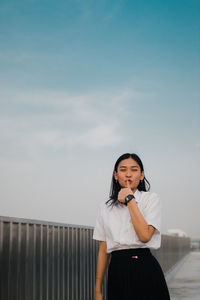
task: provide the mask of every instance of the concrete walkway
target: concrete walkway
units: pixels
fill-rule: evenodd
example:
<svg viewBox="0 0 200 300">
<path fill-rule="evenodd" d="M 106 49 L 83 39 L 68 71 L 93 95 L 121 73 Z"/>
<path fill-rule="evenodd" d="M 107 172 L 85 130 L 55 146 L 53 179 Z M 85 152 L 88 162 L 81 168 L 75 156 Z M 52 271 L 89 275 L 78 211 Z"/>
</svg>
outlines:
<svg viewBox="0 0 200 300">
<path fill-rule="evenodd" d="M 188 300 L 200 300 L 200 252 L 191 252 L 187 257 L 183 264 L 180 267 L 167 282 L 171 298 L 171 300 L 181 300 L 179 299 Z"/>
</svg>

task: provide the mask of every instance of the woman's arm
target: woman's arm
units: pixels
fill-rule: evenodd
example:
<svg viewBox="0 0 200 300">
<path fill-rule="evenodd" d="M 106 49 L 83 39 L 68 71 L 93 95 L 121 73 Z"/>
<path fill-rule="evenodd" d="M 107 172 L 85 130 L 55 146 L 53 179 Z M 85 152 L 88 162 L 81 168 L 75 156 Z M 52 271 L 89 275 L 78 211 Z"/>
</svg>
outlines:
<svg viewBox="0 0 200 300">
<path fill-rule="evenodd" d="M 152 225 L 148 225 L 141 213 L 134 199 L 133 199 L 127 203 L 128 206 L 132 221 L 135 231 L 137 235 L 140 240 L 141 241 L 145 243 L 149 241 L 151 239 L 155 229 Z"/>
<path fill-rule="evenodd" d="M 100 241 L 100 243 L 98 255 L 97 265 L 96 278 L 95 295 L 95 299 L 102 299 L 98 296 L 101 296 L 101 288 L 103 281 L 106 269 L 110 255 L 106 252 L 107 248 L 107 245 L 105 241 Z"/>
<path fill-rule="evenodd" d="M 151 239 L 155 230 L 155 229 L 152 225 L 148 225 L 148 224 L 141 213 L 135 200 L 135 199 L 130 200 L 127 205 L 128 207 L 132 222 L 133 225 L 136 233 L 141 242 L 146 243 Z M 127 180 L 127 188 L 123 188 L 119 191 L 118 196 L 118 200 L 123 203 L 125 201 L 125 197 L 129 194 L 132 194 L 132 190 L 131 190 L 129 182 Z"/>
</svg>

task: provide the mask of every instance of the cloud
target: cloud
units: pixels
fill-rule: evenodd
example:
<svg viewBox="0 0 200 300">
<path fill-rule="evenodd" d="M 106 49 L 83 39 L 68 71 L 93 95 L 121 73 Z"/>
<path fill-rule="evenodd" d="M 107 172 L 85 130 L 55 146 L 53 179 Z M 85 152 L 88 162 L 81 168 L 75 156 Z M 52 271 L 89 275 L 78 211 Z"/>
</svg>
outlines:
<svg viewBox="0 0 200 300">
<path fill-rule="evenodd" d="M 79 138 L 78 136 L 77 142 L 92 148 L 97 147 L 102 147 L 111 146 L 117 144 L 122 140 L 122 136 L 120 136 L 117 132 L 117 128 L 119 125 L 118 123 L 118 126 L 115 124 L 111 124 L 107 125 L 103 125 L 90 129 L 82 135 Z"/>
<path fill-rule="evenodd" d="M 8 51 L 1 51 L 0 54 L 0 61 L 4 62 L 15 63 L 22 63 L 27 61 L 32 60 L 32 61 L 37 59 L 42 56 L 41 55 L 40 53 L 40 56 L 36 54 L 31 52 L 19 51 L 10 50 Z"/>
<path fill-rule="evenodd" d="M 104 21 L 108 21 L 114 18 L 120 10 L 122 6 L 123 2 L 122 1 L 118 1 L 112 8 L 113 9 L 110 9 L 104 19 Z"/>
<path fill-rule="evenodd" d="M 199 152 L 200 150 L 200 142 L 196 142 L 195 147 Z"/>
<path fill-rule="evenodd" d="M 122 134 L 120 131 L 123 125 L 123 121 L 128 115 L 128 101 L 134 97 L 134 91 L 125 89 L 110 91 L 93 91 L 89 93 L 72 95 L 62 92 L 48 92 L 44 91 L 30 92 L 1 92 L 1 101 L 2 107 L 1 111 L 0 132 L 1 156 L 16 159 L 32 159 L 40 156 L 44 157 L 51 155 L 66 153 L 68 149 L 79 146 L 93 149 L 97 147 L 108 147 L 119 144 L 122 140 Z"/>
</svg>

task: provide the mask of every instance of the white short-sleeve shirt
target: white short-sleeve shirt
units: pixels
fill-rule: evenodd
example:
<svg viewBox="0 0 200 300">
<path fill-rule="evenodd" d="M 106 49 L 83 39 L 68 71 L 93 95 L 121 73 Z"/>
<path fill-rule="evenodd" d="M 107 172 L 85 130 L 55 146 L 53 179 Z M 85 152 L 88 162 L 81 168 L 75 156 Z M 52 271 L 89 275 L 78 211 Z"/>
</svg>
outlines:
<svg viewBox="0 0 200 300">
<path fill-rule="evenodd" d="M 158 249 L 161 244 L 161 205 L 159 197 L 156 193 L 152 192 L 148 192 L 140 191 L 137 189 L 134 195 L 139 209 L 144 218 L 148 225 L 152 225 L 155 229 L 152 239 L 145 243 L 140 241 L 134 229 L 129 210 L 128 206 L 121 205 L 110 206 L 104 202 L 100 204 L 96 221 L 93 234 L 93 239 L 101 241 L 106 241 L 107 245 L 107 254 L 115 250 L 134 248 L 147 248 Z"/>
</svg>

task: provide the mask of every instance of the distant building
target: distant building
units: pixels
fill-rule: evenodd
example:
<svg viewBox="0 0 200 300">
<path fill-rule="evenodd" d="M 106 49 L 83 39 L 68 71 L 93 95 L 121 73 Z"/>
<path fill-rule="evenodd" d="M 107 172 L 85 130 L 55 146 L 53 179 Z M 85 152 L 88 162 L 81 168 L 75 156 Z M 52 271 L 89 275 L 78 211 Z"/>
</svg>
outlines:
<svg viewBox="0 0 200 300">
<path fill-rule="evenodd" d="M 192 238 L 191 241 L 191 250 L 194 251 L 200 251 L 200 238 Z"/>
<path fill-rule="evenodd" d="M 184 230 L 178 229 L 168 229 L 168 234 L 175 236 L 182 237 L 188 237 L 188 234 L 183 231 Z"/>
</svg>

